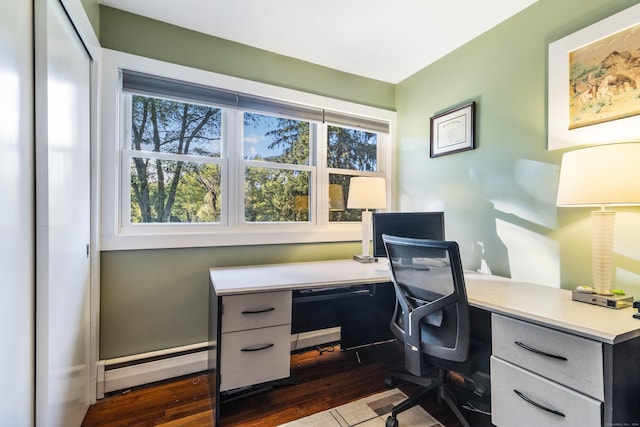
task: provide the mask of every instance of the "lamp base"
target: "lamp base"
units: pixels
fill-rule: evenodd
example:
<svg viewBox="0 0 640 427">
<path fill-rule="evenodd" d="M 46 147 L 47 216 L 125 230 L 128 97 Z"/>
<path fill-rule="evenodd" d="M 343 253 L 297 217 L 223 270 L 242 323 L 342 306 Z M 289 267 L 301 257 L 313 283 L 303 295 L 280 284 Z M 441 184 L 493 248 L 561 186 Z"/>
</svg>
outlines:
<svg viewBox="0 0 640 427">
<path fill-rule="evenodd" d="M 353 255 L 353 260 L 354 260 L 361 263 L 373 263 L 377 261 L 375 257 L 367 255 Z"/>
<path fill-rule="evenodd" d="M 592 230 L 592 272 L 594 287 L 597 294 L 604 295 L 611 295 L 610 291 L 612 282 L 613 270 L 612 257 L 613 251 L 615 220 L 615 211 L 603 210 L 591 212 Z"/>
</svg>

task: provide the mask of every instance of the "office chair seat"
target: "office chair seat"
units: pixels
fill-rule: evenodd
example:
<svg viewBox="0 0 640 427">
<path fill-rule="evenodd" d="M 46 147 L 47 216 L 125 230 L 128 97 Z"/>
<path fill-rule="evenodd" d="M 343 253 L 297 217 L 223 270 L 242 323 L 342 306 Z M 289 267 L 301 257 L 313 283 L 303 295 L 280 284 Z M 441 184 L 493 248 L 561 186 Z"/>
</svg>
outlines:
<svg viewBox="0 0 640 427">
<path fill-rule="evenodd" d="M 438 403 L 445 401 L 464 427 L 470 427 L 456 401 L 451 385 L 452 372 L 463 379 L 462 387 L 478 397 L 482 396 L 486 399 L 490 391 L 488 371 L 490 344 L 472 339 L 470 317 L 458 245 L 454 242 L 407 238 L 382 235 L 390 263 L 397 304 L 390 328 L 395 337 L 404 344 L 404 371 L 390 373 L 384 383 L 390 387 L 395 385 L 396 380 L 403 380 L 422 386 L 420 391 L 394 407 L 386 423 L 387 427 L 398 427 L 397 415 L 419 403 L 424 396 L 437 389 Z"/>
</svg>

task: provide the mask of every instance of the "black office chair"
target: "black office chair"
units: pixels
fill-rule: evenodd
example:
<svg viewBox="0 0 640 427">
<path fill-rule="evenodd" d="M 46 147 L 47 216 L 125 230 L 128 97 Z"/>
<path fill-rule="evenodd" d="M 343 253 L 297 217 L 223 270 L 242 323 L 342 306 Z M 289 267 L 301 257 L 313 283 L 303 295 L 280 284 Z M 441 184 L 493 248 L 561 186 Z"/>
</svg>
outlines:
<svg viewBox="0 0 640 427">
<path fill-rule="evenodd" d="M 386 427 L 398 427 L 397 415 L 418 404 L 425 395 L 436 389 L 439 403 L 444 400 L 465 427 L 470 427 L 457 404 L 451 388 L 450 372 L 456 372 L 465 379 L 464 384 L 478 395 L 488 396 L 489 391 L 488 374 L 468 375 L 476 373 L 480 364 L 488 372 L 487 364 L 490 352 L 490 345 L 472 342 L 469 310 L 458 245 L 454 242 L 426 240 L 383 235 L 397 298 L 396 310 L 391 325 L 391 330 L 398 340 L 404 343 L 404 367 L 407 372 L 392 372 L 384 383 L 391 388 L 398 378 L 424 387 L 419 392 L 394 407 L 386 423 Z"/>
</svg>

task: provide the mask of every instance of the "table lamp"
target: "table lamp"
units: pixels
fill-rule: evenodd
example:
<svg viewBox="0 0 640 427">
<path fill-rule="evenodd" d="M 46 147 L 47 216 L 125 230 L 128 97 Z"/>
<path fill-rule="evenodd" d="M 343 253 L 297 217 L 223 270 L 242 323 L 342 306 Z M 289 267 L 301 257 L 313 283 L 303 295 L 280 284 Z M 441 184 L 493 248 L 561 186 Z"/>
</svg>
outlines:
<svg viewBox="0 0 640 427">
<path fill-rule="evenodd" d="M 354 255 L 354 259 L 359 262 L 368 263 L 373 262 L 374 258 L 369 253 L 369 245 L 371 233 L 371 224 L 372 212 L 368 209 L 386 208 L 386 192 L 385 179 L 381 177 L 352 177 L 350 180 L 347 205 L 347 209 L 365 209 L 362 212 L 362 253 L 359 255 Z"/>
<path fill-rule="evenodd" d="M 597 294 L 611 295 L 613 243 L 614 242 L 615 212 L 607 207 L 614 206 L 640 205 L 640 143 L 620 143 L 594 146 L 565 153 L 562 158 L 557 199 L 557 206 L 600 206 L 600 210 L 591 211 L 592 231 L 592 265 L 593 285 Z"/>
</svg>

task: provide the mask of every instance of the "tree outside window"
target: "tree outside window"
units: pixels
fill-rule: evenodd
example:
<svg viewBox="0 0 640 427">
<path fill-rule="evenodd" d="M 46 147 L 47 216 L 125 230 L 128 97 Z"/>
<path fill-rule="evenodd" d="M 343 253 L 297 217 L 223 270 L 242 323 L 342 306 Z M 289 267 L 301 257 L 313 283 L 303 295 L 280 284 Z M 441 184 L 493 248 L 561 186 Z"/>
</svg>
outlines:
<svg viewBox="0 0 640 427">
<path fill-rule="evenodd" d="M 221 108 L 135 95 L 132 98 L 131 149 L 137 154 L 131 157 L 131 196 L 130 219 L 132 223 L 195 222 L 220 222 L 221 205 L 221 170 L 219 165 L 198 161 L 198 158 L 219 158 L 221 151 Z"/>
<path fill-rule="evenodd" d="M 130 171 L 129 202 L 130 224 L 193 223 L 221 224 L 225 212 L 239 212 L 240 223 L 307 223 L 317 221 L 314 200 L 316 193 L 329 194 L 324 214 L 329 222 L 360 221 L 361 210 L 346 210 L 350 178 L 378 172 L 378 133 L 370 131 L 257 112 L 243 112 L 231 116 L 242 122 L 240 126 L 228 121 L 224 108 L 197 103 L 133 94 L 129 97 L 131 104 L 131 136 L 125 162 Z M 242 180 L 235 188 L 242 192 L 241 198 L 231 194 L 226 202 L 222 177 L 226 175 Z M 241 137 L 225 142 L 223 129 L 228 126 L 242 128 Z M 320 193 L 315 180 L 323 172 L 329 188 Z M 317 157 L 319 144 L 325 144 L 326 159 L 320 162 Z M 326 141 L 317 141 L 319 126 L 324 126 Z M 240 150 L 230 150 L 225 144 L 240 144 Z M 241 206 L 229 207 L 240 200 Z M 237 162 L 229 170 L 228 162 Z M 240 153 L 236 160 L 233 153 Z"/>
<path fill-rule="evenodd" d="M 243 149 L 243 159 L 245 164 L 244 185 L 244 220 L 248 222 L 286 222 L 309 221 L 309 189 L 311 178 L 310 168 L 300 168 L 310 165 L 310 123 L 305 121 L 247 112 L 244 116 Z"/>
<path fill-rule="evenodd" d="M 327 165 L 334 173 L 329 173 L 329 220 L 338 222 L 343 221 L 361 221 L 361 210 L 346 210 L 346 199 L 348 195 L 351 176 L 358 176 L 356 172 L 377 172 L 377 150 L 378 146 L 377 133 L 344 127 L 329 125 L 327 129 Z M 340 205 L 341 209 L 331 207 Z M 335 199 L 342 196 L 342 200 Z"/>
</svg>

